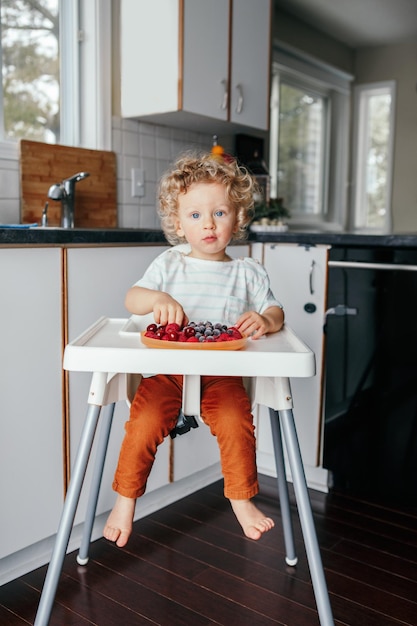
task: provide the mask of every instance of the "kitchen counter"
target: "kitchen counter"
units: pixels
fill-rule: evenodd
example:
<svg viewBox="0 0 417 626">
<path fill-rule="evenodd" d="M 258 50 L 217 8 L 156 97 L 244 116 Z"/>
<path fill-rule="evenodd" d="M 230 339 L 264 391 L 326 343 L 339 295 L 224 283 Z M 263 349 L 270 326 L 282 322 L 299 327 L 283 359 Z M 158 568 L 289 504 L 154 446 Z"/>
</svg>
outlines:
<svg viewBox="0 0 417 626">
<path fill-rule="evenodd" d="M 70 229 L 33 227 L 29 228 L 0 228 L 0 245 L 14 246 L 27 245 L 35 246 L 39 245 L 70 246 L 112 245 L 165 244 L 166 240 L 161 230 L 135 229 L 84 229 L 80 228 Z M 344 232 L 328 232 L 289 231 L 278 233 L 264 232 L 250 233 L 249 242 L 274 243 L 297 243 L 303 245 L 316 245 L 323 244 L 336 247 L 377 248 L 400 248 L 417 249 L 417 234 L 398 234 L 380 235 Z"/>
<path fill-rule="evenodd" d="M 417 234 L 392 234 L 380 235 L 364 233 L 344 232 L 331 232 L 287 231 L 282 233 L 259 232 L 251 234 L 250 240 L 265 243 L 297 243 L 303 245 L 329 245 L 333 247 L 368 248 L 417 248 Z"/>
<path fill-rule="evenodd" d="M 39 245 L 68 246 L 114 245 L 161 244 L 167 243 L 162 231 L 145 229 L 89 229 L 77 228 L 71 229 L 35 227 L 27 228 L 18 227 L 14 228 L 0 228 L 0 245 L 14 246 L 27 245 L 35 246 Z"/>
</svg>

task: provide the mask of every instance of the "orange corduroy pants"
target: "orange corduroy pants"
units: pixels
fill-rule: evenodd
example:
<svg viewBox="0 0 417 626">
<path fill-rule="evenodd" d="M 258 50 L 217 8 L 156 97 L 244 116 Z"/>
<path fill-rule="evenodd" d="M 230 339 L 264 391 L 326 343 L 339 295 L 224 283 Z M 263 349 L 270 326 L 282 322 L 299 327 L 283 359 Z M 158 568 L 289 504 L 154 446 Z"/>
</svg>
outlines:
<svg viewBox="0 0 417 626">
<path fill-rule="evenodd" d="M 251 405 L 241 377 L 223 377 L 201 376 L 201 417 L 216 437 L 219 448 L 222 471 L 224 479 L 224 496 L 230 499 L 249 499 L 258 493 L 259 488 L 257 479 L 256 456 L 256 446 Z M 125 425 L 125 434 L 113 483 L 113 490 L 126 497 L 137 498 L 144 494 L 148 478 L 154 462 L 157 448 L 175 427 L 182 403 L 182 375 L 158 375 L 142 379 L 131 406 L 129 419 Z"/>
</svg>

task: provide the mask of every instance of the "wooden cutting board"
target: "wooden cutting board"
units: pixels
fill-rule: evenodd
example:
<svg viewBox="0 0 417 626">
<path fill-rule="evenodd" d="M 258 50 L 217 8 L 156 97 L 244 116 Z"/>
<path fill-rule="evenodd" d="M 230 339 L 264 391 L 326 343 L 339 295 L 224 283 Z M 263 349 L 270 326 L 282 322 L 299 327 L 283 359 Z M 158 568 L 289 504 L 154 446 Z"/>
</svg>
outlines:
<svg viewBox="0 0 417 626">
<path fill-rule="evenodd" d="M 41 223 L 41 217 L 46 201 L 48 201 L 48 226 L 61 226 L 61 202 L 46 198 L 51 185 L 70 177 L 79 172 L 89 172 L 90 176 L 76 183 L 75 188 L 75 227 L 88 228 L 117 228 L 117 181 L 116 156 L 114 152 L 71 147 L 62 145 L 47 144 L 35 141 L 21 140 L 20 145 L 21 207 L 21 223 Z"/>
</svg>

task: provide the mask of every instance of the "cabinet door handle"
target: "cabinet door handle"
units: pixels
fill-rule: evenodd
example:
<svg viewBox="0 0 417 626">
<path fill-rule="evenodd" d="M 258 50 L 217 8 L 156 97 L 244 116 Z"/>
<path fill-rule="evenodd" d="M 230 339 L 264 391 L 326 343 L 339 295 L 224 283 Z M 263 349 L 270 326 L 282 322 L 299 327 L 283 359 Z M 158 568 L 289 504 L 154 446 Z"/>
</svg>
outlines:
<svg viewBox="0 0 417 626">
<path fill-rule="evenodd" d="M 224 79 L 220 82 L 223 86 L 223 95 L 222 102 L 220 107 L 222 110 L 226 110 L 228 106 L 228 96 L 227 81 L 228 80 Z"/>
<path fill-rule="evenodd" d="M 243 97 L 243 90 L 241 85 L 237 83 L 236 88 L 238 95 L 237 103 L 236 108 L 235 110 L 237 114 L 241 113 L 243 109 L 244 98 Z"/>
<path fill-rule="evenodd" d="M 316 264 L 314 260 L 312 260 L 310 268 L 309 277 L 309 284 L 310 294 L 313 295 L 314 293 L 313 282 L 313 278 L 314 268 Z"/>
</svg>

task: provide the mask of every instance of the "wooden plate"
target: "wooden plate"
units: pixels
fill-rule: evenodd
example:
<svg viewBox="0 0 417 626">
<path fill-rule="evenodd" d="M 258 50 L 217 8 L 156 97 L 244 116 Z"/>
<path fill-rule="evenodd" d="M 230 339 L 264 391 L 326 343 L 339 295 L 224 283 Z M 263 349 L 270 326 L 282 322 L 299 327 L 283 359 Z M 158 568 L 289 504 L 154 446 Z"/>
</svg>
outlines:
<svg viewBox="0 0 417 626">
<path fill-rule="evenodd" d="M 167 341 L 145 337 L 145 331 L 141 331 L 141 340 L 143 344 L 150 348 L 167 349 L 174 349 L 223 350 L 238 350 L 244 347 L 248 338 L 245 337 L 240 339 L 220 342 L 183 342 Z"/>
</svg>

